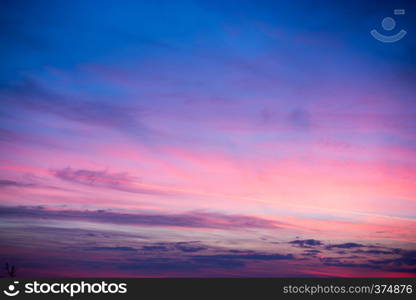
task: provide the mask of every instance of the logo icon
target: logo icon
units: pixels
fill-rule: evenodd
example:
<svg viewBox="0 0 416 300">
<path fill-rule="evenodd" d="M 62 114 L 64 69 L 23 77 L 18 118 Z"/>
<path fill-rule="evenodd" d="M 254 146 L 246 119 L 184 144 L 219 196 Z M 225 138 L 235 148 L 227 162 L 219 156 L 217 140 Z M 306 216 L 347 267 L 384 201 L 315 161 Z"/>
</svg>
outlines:
<svg viewBox="0 0 416 300">
<path fill-rule="evenodd" d="M 12 285 L 11 283 L 8 287 L 8 289 L 3 291 L 7 296 L 11 296 L 12 297 L 17 295 L 21 292 L 20 291 L 16 289 L 16 285 L 20 282 L 18 281 L 14 281 Z"/>
<path fill-rule="evenodd" d="M 398 41 L 402 39 L 407 33 L 408 32 L 402 29 L 397 33 L 393 35 L 385 35 L 381 33 L 380 33 L 375 29 L 374 29 L 370 31 L 370 32 L 373 37 L 378 40 L 385 43 L 393 43 Z M 396 20 L 390 17 L 385 17 L 382 21 L 381 25 L 385 31 L 389 31 L 393 30 L 396 26 Z M 394 12 L 395 15 L 403 15 L 405 14 L 405 10 L 403 9 L 395 9 Z"/>
</svg>

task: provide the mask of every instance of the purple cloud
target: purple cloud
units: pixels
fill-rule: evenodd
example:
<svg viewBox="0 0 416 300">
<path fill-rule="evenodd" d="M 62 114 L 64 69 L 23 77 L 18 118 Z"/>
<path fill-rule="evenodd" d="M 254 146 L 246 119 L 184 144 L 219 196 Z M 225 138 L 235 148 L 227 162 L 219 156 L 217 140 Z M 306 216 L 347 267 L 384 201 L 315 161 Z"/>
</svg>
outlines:
<svg viewBox="0 0 416 300">
<path fill-rule="evenodd" d="M 12 180 L 2 179 L 0 179 L 0 188 L 5 187 L 31 187 L 35 185 L 31 183 L 25 183 Z"/>
<path fill-rule="evenodd" d="M 321 241 L 313 239 L 308 239 L 304 240 L 296 240 L 289 242 L 290 244 L 297 245 L 302 248 L 308 248 L 314 246 L 319 246 L 323 244 Z"/>
<path fill-rule="evenodd" d="M 90 247 L 85 249 L 85 250 L 90 251 L 115 251 L 130 252 L 134 252 L 138 250 L 136 249 L 131 247 L 127 247 L 120 246 L 116 247 Z"/>
<path fill-rule="evenodd" d="M 41 209 L 30 207 L 20 207 L 0 207 L 0 216 L 7 217 L 27 217 L 47 219 L 66 220 L 80 220 L 93 222 L 119 224 L 134 225 L 157 226 L 168 226 L 221 229 L 236 230 L 251 228 L 278 228 L 275 222 L 251 216 L 239 215 L 228 215 L 217 213 L 191 212 L 180 214 L 167 214 L 123 213 L 100 210 L 93 211 L 87 210 L 55 210 Z"/>
<path fill-rule="evenodd" d="M 142 194 L 163 195 L 173 194 L 173 193 L 154 189 L 138 187 L 135 183 L 137 182 L 137 178 L 131 176 L 127 173 L 111 173 L 105 170 L 101 171 L 81 169 L 74 169 L 70 167 L 51 171 L 56 178 L 67 181 L 79 184 L 96 187 L 101 187 L 123 191 Z"/>
<path fill-rule="evenodd" d="M 366 247 L 365 245 L 357 243 L 351 243 L 351 242 L 349 243 L 336 244 L 328 245 L 327 244 L 326 249 L 330 250 L 335 248 L 346 249 L 357 248 Z"/>
</svg>

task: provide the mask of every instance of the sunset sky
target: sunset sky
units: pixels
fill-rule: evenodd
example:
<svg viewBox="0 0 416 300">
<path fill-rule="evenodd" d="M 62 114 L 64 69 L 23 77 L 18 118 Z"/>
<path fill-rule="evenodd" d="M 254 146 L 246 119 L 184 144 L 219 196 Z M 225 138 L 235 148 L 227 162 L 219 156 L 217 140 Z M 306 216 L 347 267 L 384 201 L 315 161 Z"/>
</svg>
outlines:
<svg viewBox="0 0 416 300">
<path fill-rule="evenodd" d="M 389 4 L 369 1 L 347 1 L 343 4 L 322 1 L 0 1 L 0 8 L 0 196 L 0 263 L 16 264 L 18 276 L 191 277 L 243 276 L 416 277 L 416 23 L 414 1 L 393 1 Z M 409 32 L 402 41 L 390 44 L 378 42 L 369 33 L 373 28 L 383 32 L 380 21 L 388 15 L 398 22 L 393 34 L 403 28 Z M 406 9 L 406 15 L 393 16 L 396 8 Z"/>
</svg>

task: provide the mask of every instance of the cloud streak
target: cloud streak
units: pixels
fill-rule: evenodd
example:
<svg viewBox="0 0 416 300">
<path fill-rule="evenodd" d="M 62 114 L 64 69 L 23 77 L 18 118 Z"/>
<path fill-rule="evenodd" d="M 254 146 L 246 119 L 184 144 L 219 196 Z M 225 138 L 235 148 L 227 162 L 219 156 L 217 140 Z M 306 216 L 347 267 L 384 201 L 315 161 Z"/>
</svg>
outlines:
<svg viewBox="0 0 416 300">
<path fill-rule="evenodd" d="M 80 220 L 92 222 L 117 224 L 124 225 L 135 225 L 175 227 L 204 228 L 235 230 L 242 230 L 252 228 L 257 228 L 274 229 L 279 228 L 278 224 L 272 221 L 256 217 L 241 215 L 229 215 L 216 213 L 194 212 L 179 214 L 141 214 L 112 212 L 103 210 L 94 211 L 68 210 L 53 210 L 36 207 L 0 207 L 0 215 L 4 217 L 9 217 L 44 218 L 58 220 Z"/>
<path fill-rule="evenodd" d="M 31 187 L 35 185 L 31 183 L 26 183 L 17 181 L 4 179 L 0 179 L 0 188 L 5 187 Z"/>
<path fill-rule="evenodd" d="M 147 188 L 141 187 L 137 181 L 138 179 L 125 173 L 111 173 L 107 171 L 103 171 L 80 169 L 75 169 L 68 167 L 61 169 L 51 171 L 54 176 L 62 180 L 93 187 L 101 187 L 133 193 L 157 195 L 168 195 L 174 192 L 162 190 L 155 188 Z"/>
</svg>

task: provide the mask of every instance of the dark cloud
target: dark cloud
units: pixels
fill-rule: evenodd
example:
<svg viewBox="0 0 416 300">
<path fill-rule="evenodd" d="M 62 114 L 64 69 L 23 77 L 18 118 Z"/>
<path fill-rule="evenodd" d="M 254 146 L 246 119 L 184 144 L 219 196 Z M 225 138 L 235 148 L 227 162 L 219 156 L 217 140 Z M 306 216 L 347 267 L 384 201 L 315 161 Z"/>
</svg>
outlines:
<svg viewBox="0 0 416 300">
<path fill-rule="evenodd" d="M 150 273 L 157 273 L 165 271 L 181 272 L 182 271 L 194 271 L 199 269 L 203 266 L 199 265 L 195 265 L 192 261 L 182 259 L 174 258 L 147 258 L 145 259 L 131 259 L 126 263 L 118 264 L 118 268 L 122 270 L 135 271 L 146 271 Z"/>
<path fill-rule="evenodd" d="M 122 270 L 139 271 L 145 271 L 149 273 L 172 272 L 182 272 L 190 271 L 192 272 L 215 268 L 219 271 L 234 268 L 241 268 L 246 266 L 246 262 L 236 259 L 228 259 L 216 256 L 203 256 L 195 257 L 190 256 L 186 257 L 174 257 L 176 258 L 158 257 L 129 259 L 128 263 L 124 263 L 117 266 Z"/>
<path fill-rule="evenodd" d="M 357 249 L 359 250 L 352 251 L 352 253 L 363 254 L 372 254 L 376 255 L 389 254 L 396 254 L 398 253 L 398 249 L 388 250 L 381 250 L 375 249 L 367 250 Z"/>
<path fill-rule="evenodd" d="M 249 250 L 250 254 L 224 254 L 202 255 L 195 255 L 189 257 L 193 263 L 199 265 L 200 268 L 234 268 L 245 267 L 249 262 L 260 261 L 269 261 L 292 260 L 296 258 L 291 254 L 281 255 L 283 254 L 271 254 L 259 253 Z"/>
<path fill-rule="evenodd" d="M 213 255 L 199 255 L 181 256 L 173 258 L 163 257 L 158 257 L 130 259 L 128 264 L 123 264 L 118 267 L 124 270 L 146 270 L 150 272 L 165 271 L 192 271 L 216 268 L 222 270 L 222 269 L 239 268 L 245 267 L 249 262 L 258 261 L 269 261 L 276 260 L 293 259 L 293 255 L 267 254 L 233 255 L 221 254 L 215 254 Z"/>
<path fill-rule="evenodd" d="M 71 191 L 70 189 L 59 187 L 48 185 L 43 184 L 38 182 L 26 182 L 14 180 L 4 179 L 0 179 L 0 189 L 3 188 L 13 187 L 16 188 L 36 188 L 47 189 L 65 191 Z"/>
<path fill-rule="evenodd" d="M 328 245 L 327 244 L 326 249 L 330 250 L 336 248 L 345 249 L 358 248 L 362 247 L 366 247 L 366 246 L 362 244 L 349 242 L 350 243 L 334 244 Z"/>
<path fill-rule="evenodd" d="M 248 250 L 242 250 L 232 249 L 227 252 L 241 254 L 254 253 L 254 251 Z"/>
<path fill-rule="evenodd" d="M 148 251 L 174 251 L 178 250 L 185 253 L 191 253 L 203 251 L 209 249 L 207 246 L 199 244 L 199 242 L 177 242 L 175 243 L 158 243 L 147 246 L 143 246 L 141 250 Z"/>
<path fill-rule="evenodd" d="M 249 276 L 263 270 L 265 265 L 283 265 L 289 262 L 311 264 L 322 267 L 363 268 L 377 270 L 384 272 L 400 272 L 414 275 L 416 251 L 384 247 L 385 252 L 390 250 L 390 254 L 378 253 L 359 253 L 355 255 L 335 256 L 336 251 L 326 250 L 325 245 L 321 245 L 319 249 L 311 248 L 307 249 L 301 248 L 302 254 L 298 256 L 271 252 L 263 252 L 247 249 L 229 249 L 214 245 L 205 244 L 200 241 L 152 242 L 152 237 L 143 237 L 133 233 L 111 232 L 104 230 L 85 230 L 73 228 L 55 228 L 43 226 L 28 227 L 0 230 L 3 243 L 8 244 L 8 250 L 0 250 L 0 256 L 17 262 L 21 268 L 30 271 L 32 276 L 39 276 L 43 271 L 54 272 L 60 276 L 70 269 L 76 270 L 78 274 L 90 274 L 91 269 L 98 270 L 104 274 L 125 274 L 129 276 L 163 275 L 168 276 L 207 276 L 213 272 L 225 276 Z M 31 243 L 29 252 L 19 250 L 23 242 L 30 238 Z M 44 207 L 32 208 L 33 216 L 39 216 L 43 212 L 49 212 Z M 0 217 L 4 217 L 4 207 L 0 211 Z M 369 246 L 361 250 L 374 249 Z M 251 270 L 258 272 L 250 274 Z M 346 251 L 350 253 L 355 251 Z"/>
<path fill-rule="evenodd" d="M 393 264 L 391 265 L 401 266 L 405 265 L 412 266 L 416 266 L 416 251 L 411 251 L 401 250 L 400 252 L 400 256 L 397 258 L 391 259 L 371 260 L 370 262 L 374 264 L 380 265 Z"/>
<path fill-rule="evenodd" d="M 161 245 L 156 245 L 154 246 L 144 246 L 143 245 L 142 250 L 147 251 L 168 251 L 169 249 L 168 247 Z"/>
<path fill-rule="evenodd" d="M 376 263 L 370 260 L 371 261 L 361 263 L 357 262 L 349 262 L 335 259 L 331 260 L 324 260 L 324 265 L 329 266 L 343 267 L 352 268 L 366 268 L 386 271 L 389 272 L 396 272 L 416 274 L 416 268 L 402 266 L 404 267 L 398 267 L 403 265 L 400 263 L 397 267 L 388 265 L 392 262 L 389 260 L 381 260 Z"/>
<path fill-rule="evenodd" d="M 187 252 L 190 253 L 202 251 L 207 249 L 203 247 L 192 246 L 186 245 L 178 245 L 175 247 L 183 252 Z"/>
<path fill-rule="evenodd" d="M 335 244 L 326 244 L 320 241 L 312 239 L 307 239 L 303 240 L 295 240 L 288 243 L 301 248 L 308 248 L 300 255 L 313 259 L 318 258 L 321 263 L 327 266 L 331 266 L 351 268 L 367 268 L 392 272 L 396 272 L 413 273 L 416 262 L 416 251 L 406 250 L 398 248 L 391 248 L 378 245 L 369 245 L 351 242 Z M 319 250 L 315 248 L 313 247 L 319 247 Z"/>
<path fill-rule="evenodd" d="M 304 248 L 308 248 L 314 246 L 319 246 L 323 244 L 321 241 L 313 239 L 307 239 L 305 240 L 296 240 L 289 242 L 290 244 L 297 245 L 300 247 Z"/>
<path fill-rule="evenodd" d="M 237 259 L 238 260 L 258 260 L 263 261 L 284 260 L 292 260 L 296 258 L 291 254 L 284 254 L 286 255 L 278 254 L 269 254 L 255 253 L 251 253 L 249 254 L 238 254 L 234 255 L 226 254 L 211 255 L 205 256 L 193 256 L 194 259 L 216 259 L 233 260 Z"/>
<path fill-rule="evenodd" d="M 291 260 L 295 259 L 292 254 L 276 254 L 258 253 L 254 251 L 248 251 L 249 254 L 240 254 L 237 249 L 234 254 L 218 254 L 196 255 L 190 254 L 194 252 L 206 250 L 210 252 L 221 251 L 224 249 L 210 247 L 206 245 L 199 245 L 199 247 L 188 248 L 184 251 L 183 245 L 193 244 L 190 242 L 178 242 L 176 243 L 158 243 L 142 247 L 148 252 L 146 257 L 128 258 L 128 263 L 119 264 L 118 268 L 125 270 L 136 271 L 158 272 L 163 271 L 172 271 L 176 272 L 201 270 L 214 268 L 223 269 L 245 267 L 248 263 L 258 261 L 268 261 Z M 168 250 L 173 251 L 175 248 L 184 253 L 180 255 L 176 255 Z M 162 255 L 160 251 L 164 252 Z"/>
<path fill-rule="evenodd" d="M 416 264 L 416 251 L 412 250 L 407 250 L 395 248 L 390 249 L 385 247 L 384 250 L 373 249 L 369 250 L 361 250 L 361 249 L 351 252 L 358 254 L 364 254 L 364 256 L 355 255 L 344 257 L 321 257 L 320 259 L 324 265 L 333 266 L 355 268 L 368 268 L 392 272 L 414 273 Z M 368 255 L 380 257 L 381 256 L 385 258 L 375 259 Z M 363 245 L 361 246 L 347 247 L 351 248 L 364 247 Z M 376 246 L 365 246 L 368 247 L 378 247 Z M 354 243 L 346 243 L 350 245 Z"/>
<path fill-rule="evenodd" d="M 126 173 L 110 173 L 106 171 L 99 171 L 80 169 L 76 170 L 69 167 L 62 169 L 53 171 L 54 175 L 58 178 L 74 182 L 90 185 L 94 185 L 95 183 L 103 181 L 108 184 L 113 185 L 119 185 L 122 181 L 131 182 L 134 178 L 130 176 Z"/>
<path fill-rule="evenodd" d="M 85 250 L 92 251 L 116 251 L 129 252 L 133 252 L 138 251 L 134 248 L 130 247 L 90 247 L 85 249 Z"/>
<path fill-rule="evenodd" d="M 136 213 L 138 214 L 113 212 L 101 210 L 50 210 L 46 209 L 42 210 L 22 206 L 18 207 L 0 207 L 0 216 L 5 217 L 9 216 L 18 217 L 27 217 L 47 219 L 72 220 L 80 220 L 93 222 L 117 224 L 153 226 L 172 226 L 196 228 L 208 228 L 236 230 L 251 228 L 277 228 L 275 222 L 255 217 L 242 215 L 228 215 L 217 213 L 191 212 L 180 214 L 152 214 Z"/>
<path fill-rule="evenodd" d="M 26 183 L 10 180 L 4 179 L 0 179 L 0 188 L 5 187 L 32 187 L 35 185 L 31 183 Z"/>
<path fill-rule="evenodd" d="M 51 242 L 54 242 L 54 240 L 63 239 L 66 241 L 73 241 L 81 239 L 87 241 L 105 241 L 106 244 L 112 240 L 116 238 L 131 239 L 129 238 L 140 239 L 148 239 L 148 237 L 134 233 L 119 232 L 115 232 L 103 230 L 97 230 L 91 231 L 90 229 L 74 228 L 66 228 L 52 227 L 44 226 L 30 225 L 30 227 L 23 227 L 24 229 L 15 228 L 13 232 L 9 228 L 10 234 L 6 234 L 6 230 L 3 231 L 3 237 L 17 235 L 13 233 L 15 233 L 22 229 L 21 234 L 27 236 L 38 234 L 46 238 Z M 43 206 L 39 206 L 35 209 L 42 211 L 43 210 Z M 28 224 L 23 222 L 22 222 L 22 224 Z M 49 240 L 50 236 L 52 238 Z M 0 227 L 0 231 L 2 230 Z M 17 238 L 14 240 L 18 240 Z"/>
</svg>

